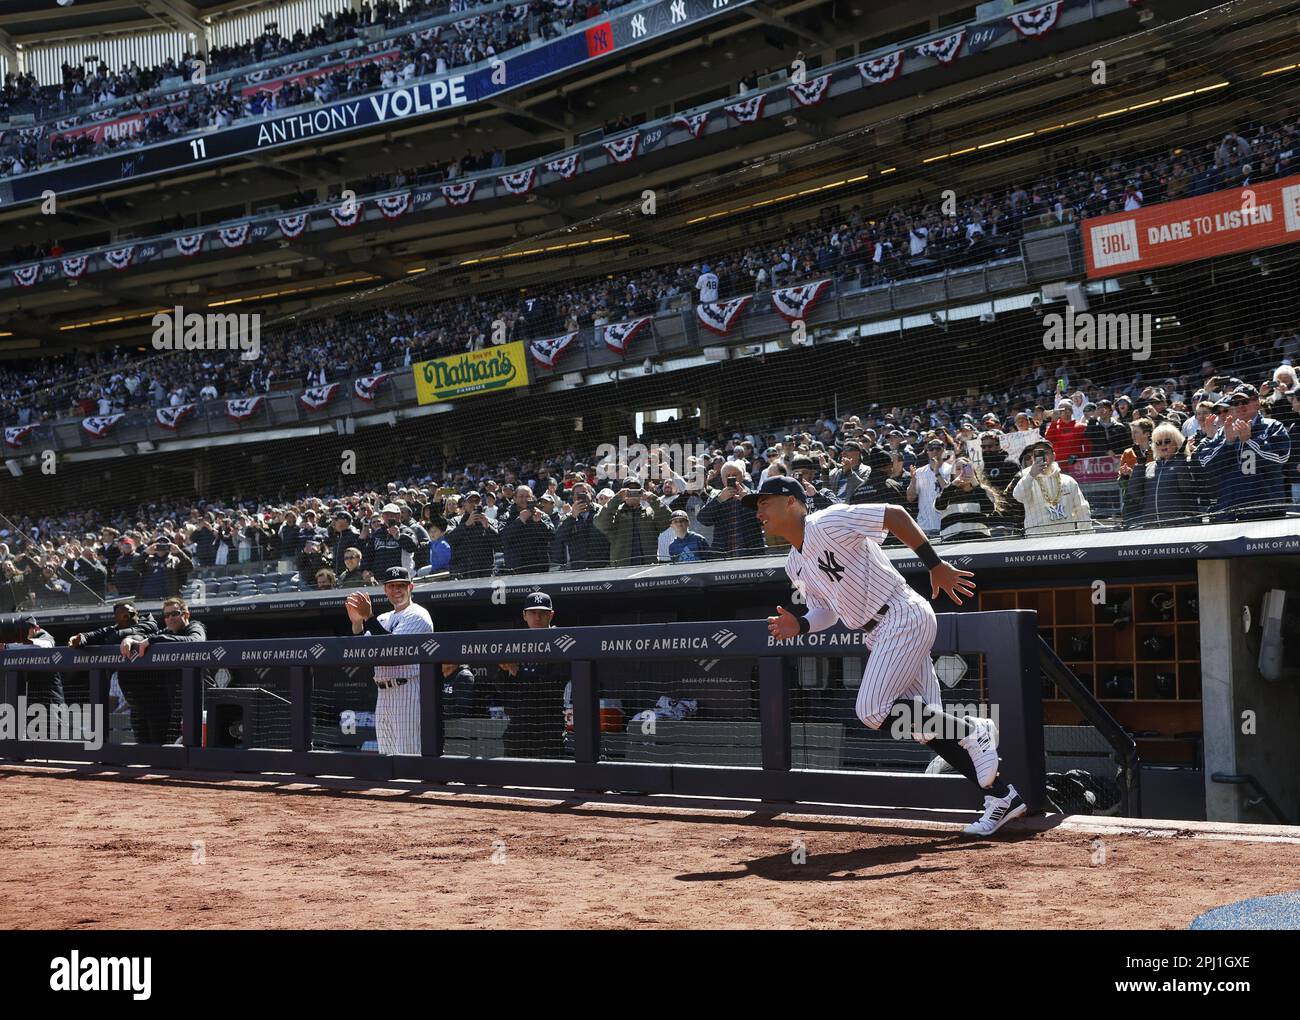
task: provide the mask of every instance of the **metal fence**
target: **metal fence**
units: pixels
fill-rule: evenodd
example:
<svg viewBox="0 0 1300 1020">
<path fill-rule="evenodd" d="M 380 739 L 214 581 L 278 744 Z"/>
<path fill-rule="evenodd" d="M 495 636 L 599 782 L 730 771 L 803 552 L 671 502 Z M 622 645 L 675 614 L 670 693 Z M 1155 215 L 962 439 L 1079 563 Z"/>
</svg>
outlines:
<svg viewBox="0 0 1300 1020">
<path fill-rule="evenodd" d="M 826 767 L 844 762 L 829 755 L 826 735 L 794 710 L 811 658 L 867 655 L 864 632 L 837 628 L 777 644 L 760 621 L 439 633 L 435 635 L 153 644 L 143 657 L 126 662 L 116 648 L 10 650 L 0 654 L 3 684 L 0 712 L 15 719 L 23 679 L 56 673 L 88 675 L 88 706 L 109 706 L 110 672 L 175 670 L 180 686 L 181 741 L 176 745 L 105 742 L 95 750 L 76 742 L 24 739 L 27 730 L 0 731 L 0 758 L 141 764 L 159 767 L 364 777 L 583 790 L 757 798 L 781 802 L 820 802 L 948 808 L 977 808 L 978 797 L 965 778 L 904 771 L 884 761 L 879 768 Z M 728 742 L 757 749 L 750 764 L 739 752 L 722 755 L 723 764 L 705 764 L 682 743 L 658 742 L 650 752 L 618 756 L 610 753 L 627 738 L 602 728 L 602 685 L 597 668 L 616 660 L 662 663 L 700 656 L 707 661 L 752 660 L 752 697 L 744 730 L 733 728 Z M 564 663 L 569 673 L 572 705 L 571 758 L 556 760 L 472 756 L 458 736 L 452 748 L 445 723 L 440 663 L 490 664 L 518 659 L 522 641 L 527 661 Z M 1045 767 L 1035 613 L 1012 611 L 941 614 L 933 653 L 983 657 L 987 701 L 998 713 L 1004 774 L 1034 810 L 1045 806 Z M 313 692 L 328 669 L 419 663 L 422 754 L 383 756 L 358 750 L 318 750 Z M 204 669 L 285 669 L 283 688 L 261 692 L 276 705 L 274 748 L 204 746 Z"/>
</svg>

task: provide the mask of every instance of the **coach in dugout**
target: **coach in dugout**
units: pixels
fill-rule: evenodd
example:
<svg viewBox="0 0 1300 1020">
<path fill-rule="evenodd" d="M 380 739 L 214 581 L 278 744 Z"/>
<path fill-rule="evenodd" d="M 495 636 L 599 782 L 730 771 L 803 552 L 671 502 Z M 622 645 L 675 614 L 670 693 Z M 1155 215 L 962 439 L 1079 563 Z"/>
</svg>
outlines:
<svg viewBox="0 0 1300 1020">
<path fill-rule="evenodd" d="M 180 670 L 120 670 L 119 685 L 131 708 L 131 721 L 137 743 L 172 744 L 179 740 L 181 732 Z M 208 640 L 203 623 L 190 618 L 188 605 L 177 596 L 165 600 L 163 604 L 164 628 L 151 633 L 134 629 L 123 638 L 119 646 L 122 656 L 129 661 L 144 655 L 154 643 L 202 642 Z M 205 669 L 202 680 L 209 686 L 212 682 L 210 672 Z"/>
<path fill-rule="evenodd" d="M 490 703 L 503 705 L 510 721 L 504 735 L 504 749 L 506 757 L 541 758 L 559 758 L 564 756 L 564 690 L 570 679 L 570 669 L 564 662 L 530 663 L 501 663 L 497 680 L 489 694 Z M 551 627 L 554 615 L 550 596 L 543 592 L 534 592 L 527 597 L 522 615 L 529 629 L 545 629 Z"/>
</svg>

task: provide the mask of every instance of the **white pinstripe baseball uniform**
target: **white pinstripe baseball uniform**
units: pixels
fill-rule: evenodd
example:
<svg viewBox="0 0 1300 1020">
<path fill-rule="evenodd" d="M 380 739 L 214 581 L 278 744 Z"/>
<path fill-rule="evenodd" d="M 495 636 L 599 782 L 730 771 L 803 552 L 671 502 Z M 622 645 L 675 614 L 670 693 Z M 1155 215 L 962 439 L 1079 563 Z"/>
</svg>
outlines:
<svg viewBox="0 0 1300 1020">
<path fill-rule="evenodd" d="M 421 754 L 419 664 L 403 665 L 380 665 L 375 667 L 374 676 L 376 682 L 406 679 L 406 683 L 400 686 L 388 687 L 380 686 L 378 690 L 375 718 L 379 754 Z M 433 621 L 427 610 L 411 602 L 403 611 L 390 611 L 376 616 L 377 624 L 389 633 L 400 634 L 434 633 Z"/>
<path fill-rule="evenodd" d="M 834 505 L 805 518 L 803 549 L 791 549 L 784 567 L 792 583 L 804 591 L 810 633 L 823 630 L 839 620 L 848 628 L 861 629 L 873 621 L 878 621 L 865 640 L 870 653 L 856 702 L 856 714 L 869 728 L 879 728 L 897 699 L 921 696 L 927 705 L 941 706 L 940 686 L 930 655 L 938 624 L 929 601 L 911 589 L 880 547 L 887 535 L 884 522 L 887 506 L 883 504 Z"/>
</svg>

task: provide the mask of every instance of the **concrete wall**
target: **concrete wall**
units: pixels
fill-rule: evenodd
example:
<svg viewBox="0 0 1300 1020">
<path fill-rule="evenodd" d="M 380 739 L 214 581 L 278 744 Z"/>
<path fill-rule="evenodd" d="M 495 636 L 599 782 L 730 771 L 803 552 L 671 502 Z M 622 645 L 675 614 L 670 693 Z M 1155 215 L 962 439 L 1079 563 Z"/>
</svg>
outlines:
<svg viewBox="0 0 1300 1020">
<path fill-rule="evenodd" d="M 1249 788 L 1214 783 L 1210 778 L 1215 772 L 1254 775 L 1293 825 L 1300 821 L 1296 816 L 1300 795 L 1300 682 L 1269 683 L 1262 679 L 1257 668 L 1262 596 L 1270 588 L 1285 588 L 1300 593 L 1300 556 L 1201 561 L 1198 566 L 1205 754 L 1206 817 L 1211 821 L 1274 822 L 1264 807 L 1248 808 Z M 1250 607 L 1252 626 L 1249 635 L 1243 630 L 1242 606 Z M 1247 712 L 1254 713 L 1254 734 L 1242 733 Z"/>
</svg>

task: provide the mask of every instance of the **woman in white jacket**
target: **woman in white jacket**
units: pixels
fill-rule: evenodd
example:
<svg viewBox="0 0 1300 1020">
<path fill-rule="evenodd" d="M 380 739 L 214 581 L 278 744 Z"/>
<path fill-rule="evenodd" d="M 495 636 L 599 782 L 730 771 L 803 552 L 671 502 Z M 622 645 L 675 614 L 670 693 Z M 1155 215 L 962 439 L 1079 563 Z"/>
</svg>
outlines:
<svg viewBox="0 0 1300 1020">
<path fill-rule="evenodd" d="M 1050 443 L 1041 441 L 1027 446 L 1021 456 L 1021 465 L 1028 465 L 1014 485 L 1012 494 L 1025 508 L 1025 535 L 1031 537 L 1092 530 L 1090 507 L 1077 482 L 1062 472 L 1056 463 Z"/>
</svg>

